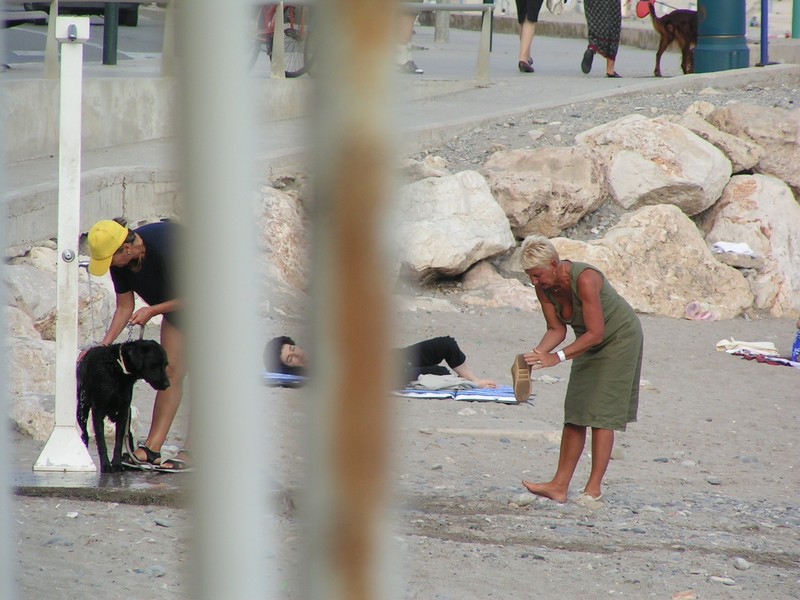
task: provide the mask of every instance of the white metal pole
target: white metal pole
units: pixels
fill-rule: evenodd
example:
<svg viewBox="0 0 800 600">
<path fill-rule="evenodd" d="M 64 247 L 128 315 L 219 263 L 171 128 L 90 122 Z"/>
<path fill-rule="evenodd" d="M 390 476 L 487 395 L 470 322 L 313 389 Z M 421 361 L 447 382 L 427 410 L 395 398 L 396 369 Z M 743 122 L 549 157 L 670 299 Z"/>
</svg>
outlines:
<svg viewBox="0 0 800 600">
<path fill-rule="evenodd" d="M 284 30 L 285 26 L 284 19 L 284 13 L 285 7 L 283 2 L 278 2 L 275 9 L 272 46 L 271 63 L 270 67 L 271 77 L 281 79 L 285 78 L 285 35 Z"/>
<path fill-rule="evenodd" d="M 489 82 L 489 58 L 491 42 L 492 14 L 491 10 L 482 12 L 482 22 L 477 63 L 477 77 L 478 81 Z"/>
<path fill-rule="evenodd" d="M 257 251 L 253 201 L 256 192 L 252 146 L 253 113 L 250 102 L 255 95 L 247 69 L 247 19 L 252 17 L 246 0 L 196 0 L 182 9 L 179 22 L 182 64 L 180 74 L 185 137 L 180 146 L 186 174 L 185 234 L 180 273 L 187 277 L 180 289 L 187 308 L 187 352 L 191 392 L 192 450 L 197 471 L 193 475 L 193 498 L 196 538 L 192 598 L 214 600 L 225 598 L 243 600 L 279 597 L 270 559 L 276 555 L 268 522 L 272 508 L 266 493 L 270 460 L 269 408 L 260 380 L 262 350 L 259 343 Z"/>
<path fill-rule="evenodd" d="M 12 600 L 18 597 L 15 583 L 17 576 L 15 569 L 19 562 L 16 552 L 13 512 L 13 504 L 11 490 L 11 474 L 14 468 L 11 460 L 5 460 L 0 465 L 0 480 L 3 484 L 3 488 L 0 492 L 0 598 Z M 0 248 L 6 248 L 8 243 L 7 228 L 7 203 L 0 205 Z M 8 427 L 0 427 L 0 456 L 9 457 L 13 456 Z M 7 344 L 3 342 L 0 346 L 0 381 L 8 382 L 8 357 Z M 9 406 L 9 385 L 0 386 L 0 414 L 7 415 Z M 5 197 L 6 187 L 4 165 L 0 163 L 0 197 Z M 3 284 L 0 288 L 0 306 L 7 306 L 7 287 Z M 6 311 L 0 311 L 0 331 L 7 332 Z M 7 140 L 5 133 L 5 120 L 0 118 L 0 140 Z M 5 261 L 0 266 L 0 276 L 2 281 L 7 281 Z M 5 47 L 4 33 L 0 29 L 0 47 Z M 0 78 L 0 97 L 4 97 L 3 83 L 4 79 Z M 0 141 L 0 146 L 5 145 Z"/>
<path fill-rule="evenodd" d="M 80 204 L 81 144 L 81 107 L 83 44 L 89 38 L 89 17 L 57 17 L 55 27 L 56 37 L 62 45 L 61 77 L 60 82 L 58 232 L 56 359 L 55 428 L 33 468 L 39 471 L 96 471 L 95 466 L 86 447 L 80 439 L 76 426 L 76 384 L 78 285 L 78 251 Z"/>
</svg>

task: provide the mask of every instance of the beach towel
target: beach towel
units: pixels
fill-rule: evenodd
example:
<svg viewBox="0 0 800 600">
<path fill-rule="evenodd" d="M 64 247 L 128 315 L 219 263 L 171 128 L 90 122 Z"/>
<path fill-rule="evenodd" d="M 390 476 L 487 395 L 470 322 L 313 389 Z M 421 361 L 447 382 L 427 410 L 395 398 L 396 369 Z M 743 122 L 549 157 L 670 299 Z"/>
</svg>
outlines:
<svg viewBox="0 0 800 600">
<path fill-rule="evenodd" d="M 501 386 L 497 388 L 477 388 L 453 390 L 454 389 L 439 389 L 439 390 L 415 388 L 407 388 L 393 392 L 397 396 L 412 398 L 443 399 L 452 399 L 461 401 L 478 402 L 494 402 L 508 404 L 517 404 L 512 388 L 509 386 Z"/>
<path fill-rule="evenodd" d="M 740 350 L 746 350 L 752 353 L 768 356 L 777 356 L 780 354 L 774 344 L 770 342 L 756 342 L 738 341 L 732 338 L 720 340 L 716 345 L 717 351 L 724 351 L 728 353 L 734 353 Z"/>
<path fill-rule="evenodd" d="M 308 380 L 308 378 L 304 376 L 292 375 L 282 373 L 263 371 L 262 374 L 262 384 L 272 387 L 288 387 L 293 388 L 300 387 L 306 384 Z"/>
<path fill-rule="evenodd" d="M 417 389 L 438 390 L 449 389 L 453 390 L 462 389 L 475 388 L 476 386 L 473 382 L 452 374 L 445 375 L 425 374 L 420 374 L 417 379 L 409 383 L 408 387 Z"/>
<path fill-rule="evenodd" d="M 787 366 L 800 369 L 800 362 L 796 362 L 789 359 L 778 356 L 766 355 L 753 352 L 746 350 L 737 350 L 731 353 L 747 360 L 754 360 L 758 362 L 778 366 Z"/>
</svg>

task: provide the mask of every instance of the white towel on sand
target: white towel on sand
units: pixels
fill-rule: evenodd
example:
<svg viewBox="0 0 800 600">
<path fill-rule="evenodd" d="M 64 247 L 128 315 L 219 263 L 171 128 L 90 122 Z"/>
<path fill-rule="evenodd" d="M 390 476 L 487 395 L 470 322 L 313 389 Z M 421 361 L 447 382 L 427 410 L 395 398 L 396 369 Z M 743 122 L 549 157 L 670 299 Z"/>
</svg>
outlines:
<svg viewBox="0 0 800 600">
<path fill-rule="evenodd" d="M 724 351 L 728 353 L 733 353 L 739 350 L 747 350 L 758 354 L 762 354 L 766 356 L 778 356 L 779 352 L 774 344 L 770 342 L 756 342 L 738 341 L 732 338 L 720 340 L 716 345 L 717 351 Z"/>
</svg>

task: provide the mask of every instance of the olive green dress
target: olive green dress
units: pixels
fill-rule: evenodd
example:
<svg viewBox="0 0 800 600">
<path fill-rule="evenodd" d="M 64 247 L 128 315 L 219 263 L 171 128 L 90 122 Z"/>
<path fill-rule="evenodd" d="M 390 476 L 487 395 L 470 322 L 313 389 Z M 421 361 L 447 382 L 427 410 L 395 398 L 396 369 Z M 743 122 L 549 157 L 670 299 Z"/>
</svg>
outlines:
<svg viewBox="0 0 800 600">
<path fill-rule="evenodd" d="M 562 308 L 549 291 L 545 291 L 546 298 L 555 306 L 557 315 L 562 322 L 572 327 L 576 337 L 580 337 L 586 331 L 577 284 L 579 275 L 588 268 L 598 271 L 603 281 L 600 296 L 605 326 L 603 341 L 575 359 L 572 364 L 565 402 L 565 423 L 606 429 L 625 430 L 627 423 L 636 421 L 638 405 L 643 346 L 643 335 L 640 322 L 632 308 L 616 291 L 601 272 L 594 267 L 584 263 L 570 262 L 570 285 L 572 292 L 573 314 L 569 321 L 560 316 Z"/>
</svg>

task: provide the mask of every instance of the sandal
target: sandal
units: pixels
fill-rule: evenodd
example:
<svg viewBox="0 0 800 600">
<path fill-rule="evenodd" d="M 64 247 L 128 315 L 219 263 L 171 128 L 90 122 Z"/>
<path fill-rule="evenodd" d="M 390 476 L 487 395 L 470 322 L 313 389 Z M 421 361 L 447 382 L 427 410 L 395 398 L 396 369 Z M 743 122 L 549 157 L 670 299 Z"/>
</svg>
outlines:
<svg viewBox="0 0 800 600">
<path fill-rule="evenodd" d="M 122 465 L 127 468 L 137 470 L 152 470 L 160 466 L 161 454 L 151 449 L 143 444 L 139 444 L 137 449 L 141 449 L 145 452 L 146 458 L 144 461 L 140 460 L 133 452 L 124 455 L 122 461 Z"/>
<path fill-rule="evenodd" d="M 188 458 L 191 457 L 191 452 L 185 448 L 181 448 L 178 452 L 176 456 L 165 460 L 159 465 L 155 466 L 154 470 L 165 473 L 172 473 L 179 472 L 184 473 L 193 471 L 193 468 L 188 461 L 177 458 L 178 455 L 183 455 Z M 167 465 L 172 465 L 169 467 L 165 466 Z"/>
<path fill-rule="evenodd" d="M 596 510 L 604 507 L 604 503 L 601 501 L 604 495 L 600 494 L 596 498 L 582 492 L 581 493 L 576 500 L 575 498 L 575 503 L 580 506 L 586 508 L 593 510 Z"/>
</svg>

